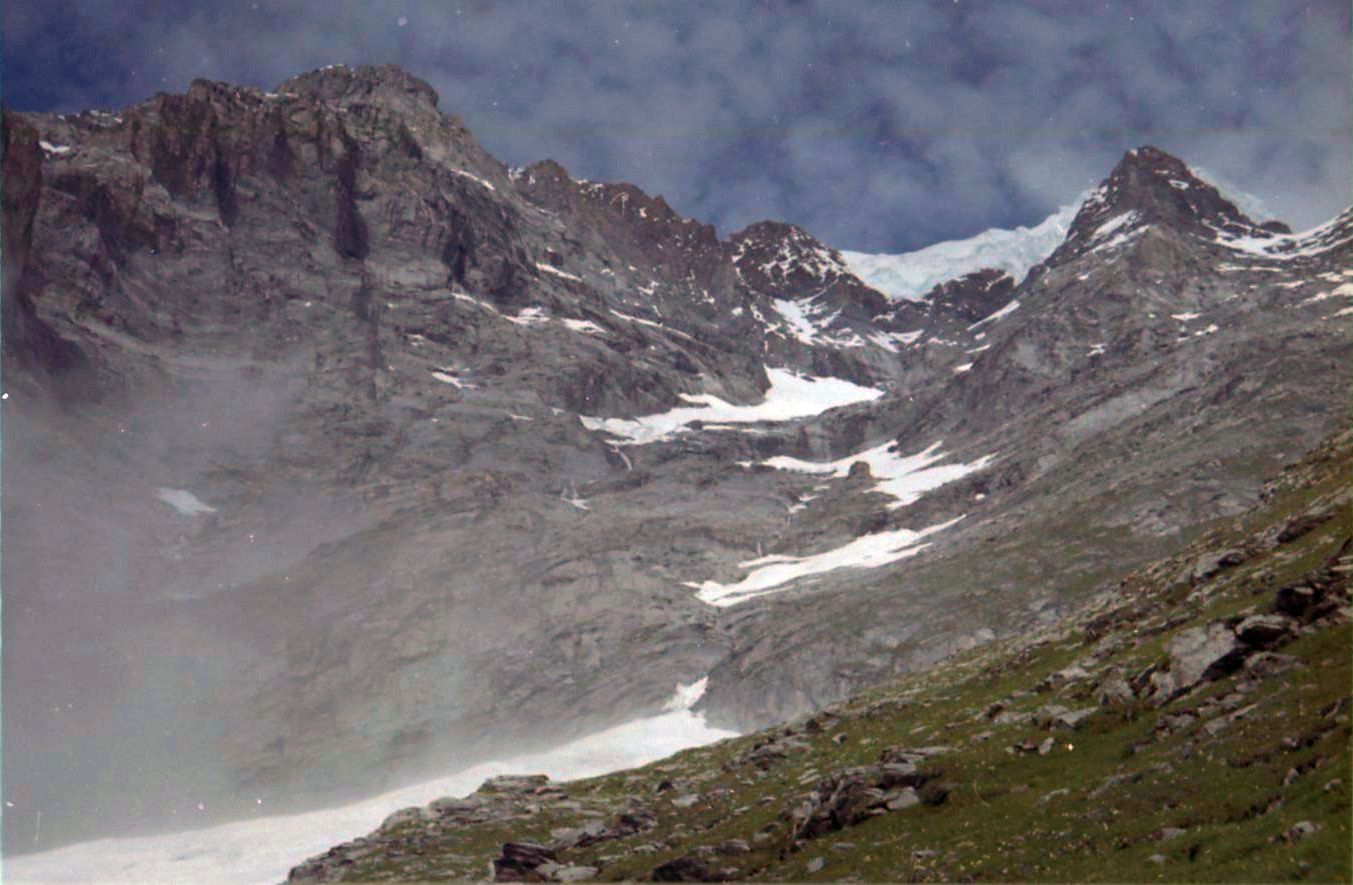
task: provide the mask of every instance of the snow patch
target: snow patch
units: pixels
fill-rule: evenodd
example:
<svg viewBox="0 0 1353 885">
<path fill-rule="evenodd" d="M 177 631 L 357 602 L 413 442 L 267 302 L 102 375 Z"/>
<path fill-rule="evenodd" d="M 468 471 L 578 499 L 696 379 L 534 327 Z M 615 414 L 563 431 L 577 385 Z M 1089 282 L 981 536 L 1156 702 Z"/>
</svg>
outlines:
<svg viewBox="0 0 1353 885">
<path fill-rule="evenodd" d="M 1103 242 L 1099 243 L 1089 250 L 1090 253 L 1113 250 L 1129 244 L 1138 238 L 1145 232 L 1145 227 L 1140 228 L 1133 228 L 1116 234 Z"/>
<path fill-rule="evenodd" d="M 774 310 L 782 316 L 788 323 L 793 336 L 803 343 L 811 345 L 816 343 L 818 329 L 808 318 L 803 306 L 794 301 L 776 299 L 772 303 Z"/>
<path fill-rule="evenodd" d="M 1130 210 L 1102 223 L 1091 236 L 1092 241 L 1110 236 L 1115 232 L 1125 227 L 1129 227 L 1138 220 L 1139 214 L 1134 210 Z"/>
<path fill-rule="evenodd" d="M 1318 303 L 1336 297 L 1353 297 L 1353 284 L 1349 284 L 1345 283 L 1329 291 L 1321 292 L 1301 302 L 1302 305 L 1306 305 Z"/>
<path fill-rule="evenodd" d="M 495 191 L 496 189 L 493 184 L 467 171 L 453 168 L 449 170 L 454 174 L 472 181 L 482 186 L 490 191 Z"/>
<path fill-rule="evenodd" d="M 840 378 L 800 376 L 786 369 L 766 368 L 770 384 L 761 403 L 749 405 L 732 404 L 710 394 L 682 394 L 680 398 L 694 405 L 677 407 L 666 412 L 632 419 L 579 416 L 582 423 L 589 430 L 603 431 L 617 438 L 616 443 L 628 445 L 653 443 L 671 438 L 695 421 L 736 424 L 789 420 L 817 415 L 834 408 L 879 399 L 883 394 L 882 390 L 864 387 Z"/>
<path fill-rule="evenodd" d="M 986 324 L 994 322 L 999 320 L 1013 312 L 1021 305 L 1018 299 L 1014 299 L 1006 305 L 988 316 L 970 325 L 967 330 L 972 331 Z"/>
<path fill-rule="evenodd" d="M 543 309 L 536 307 L 522 309 L 516 316 L 502 315 L 508 321 L 518 325 L 527 326 L 538 325 L 550 322 L 550 317 L 544 313 Z"/>
<path fill-rule="evenodd" d="M 477 385 L 465 381 L 457 376 L 451 368 L 444 367 L 430 371 L 433 378 L 439 381 L 453 386 L 459 389 L 476 389 Z"/>
<path fill-rule="evenodd" d="M 622 312 L 611 308 L 609 312 L 623 320 L 650 327 L 691 340 L 695 340 L 690 335 L 680 330 L 673 329 L 661 323 L 651 320 Z"/>
<path fill-rule="evenodd" d="M 39 146 L 44 152 L 51 154 L 60 156 L 70 153 L 73 148 L 67 145 L 57 145 L 40 139 Z"/>
<path fill-rule="evenodd" d="M 688 685 L 678 684 L 675 691 L 674 695 L 663 708 L 664 712 L 691 710 L 704 694 L 708 685 L 709 677 L 705 676 Z"/>
<path fill-rule="evenodd" d="M 799 301 L 777 299 L 772 301 L 772 307 L 787 323 L 790 336 L 809 346 L 826 345 L 841 348 L 862 347 L 866 343 L 859 335 L 852 333 L 842 336 L 833 336 L 825 332 L 839 316 L 840 311 L 831 311 L 815 302 L 815 297 Z M 784 327 L 779 324 L 767 323 L 768 327 L 779 332 Z M 882 346 L 895 352 L 896 348 L 890 342 Z"/>
<path fill-rule="evenodd" d="M 913 556 L 928 546 L 922 539 L 951 526 L 964 517 L 960 517 L 948 522 L 931 526 L 919 531 L 900 529 L 864 535 L 837 548 L 813 555 L 798 557 L 778 554 L 760 557 L 740 563 L 740 567 L 754 569 L 740 581 L 730 584 L 708 581 L 686 584 L 698 589 L 696 596 L 701 601 L 716 607 L 728 607 L 755 598 L 787 589 L 786 585 L 800 579 L 844 568 L 877 568 Z"/>
<path fill-rule="evenodd" d="M 167 504 L 181 514 L 190 516 L 202 513 L 216 512 L 217 508 L 207 505 L 189 491 L 165 487 L 158 487 L 155 492 L 158 499 Z"/>
<path fill-rule="evenodd" d="M 535 266 L 540 270 L 560 278 L 575 282 L 581 282 L 581 277 L 561 270 L 543 262 L 536 262 Z"/>
<path fill-rule="evenodd" d="M 759 463 L 776 469 L 814 474 L 827 474 L 838 478 L 847 476 L 855 463 L 862 462 L 868 464 L 872 476 L 878 481 L 872 490 L 894 497 L 888 509 L 895 509 L 913 503 L 925 493 L 984 468 L 994 460 L 994 455 L 987 455 L 967 463 L 931 466 L 946 457 L 940 441 L 913 455 L 903 456 L 897 441 L 891 441 L 858 453 L 830 462 L 813 462 L 786 456 L 776 456 Z"/>
<path fill-rule="evenodd" d="M 1285 261 L 1323 254 L 1347 243 L 1350 238 L 1346 229 L 1348 221 L 1347 212 L 1323 224 L 1309 230 L 1292 234 L 1236 235 L 1212 226 L 1215 235 L 1214 242 L 1239 253 L 1256 256 L 1270 261 Z"/>
<path fill-rule="evenodd" d="M 586 334 L 599 335 L 605 334 L 605 331 L 599 326 L 591 321 L 574 319 L 569 318 L 565 318 L 560 321 L 572 331 Z"/>
</svg>

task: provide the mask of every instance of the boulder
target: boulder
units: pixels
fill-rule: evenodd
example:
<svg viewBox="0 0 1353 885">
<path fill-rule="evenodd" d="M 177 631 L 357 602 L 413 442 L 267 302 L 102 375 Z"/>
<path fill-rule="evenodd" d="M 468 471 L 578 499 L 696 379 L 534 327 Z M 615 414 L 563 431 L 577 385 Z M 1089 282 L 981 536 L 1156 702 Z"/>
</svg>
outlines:
<svg viewBox="0 0 1353 885">
<path fill-rule="evenodd" d="M 1097 712 L 1097 708 L 1085 708 L 1080 710 L 1066 712 L 1056 717 L 1052 722 L 1052 727 L 1057 729 L 1072 730 L 1079 729 L 1082 723 Z"/>
<path fill-rule="evenodd" d="M 1176 691 L 1186 690 L 1202 682 L 1221 677 L 1237 669 L 1243 661 L 1244 650 L 1233 631 L 1221 622 L 1214 622 L 1202 627 L 1194 627 L 1179 632 L 1167 643 L 1166 650 Z"/>
<path fill-rule="evenodd" d="M 1197 560 L 1190 572 L 1190 579 L 1195 584 L 1214 576 L 1225 568 L 1242 563 L 1245 559 L 1245 553 L 1238 549 L 1230 549 L 1223 551 L 1206 553 Z"/>
<path fill-rule="evenodd" d="M 428 807 L 430 811 L 439 816 L 462 816 L 478 811 L 481 807 L 481 803 L 473 797 L 464 798 L 448 797 L 443 797 L 433 801 Z"/>
<path fill-rule="evenodd" d="M 1095 692 L 1096 699 L 1100 706 L 1120 706 L 1130 703 L 1134 697 L 1131 687 L 1123 676 L 1117 672 L 1113 672 L 1105 677 L 1097 686 Z"/>
<path fill-rule="evenodd" d="M 885 807 L 890 811 L 901 811 L 919 804 L 921 800 L 916 790 L 910 786 L 901 790 L 885 795 Z"/>
<path fill-rule="evenodd" d="M 1036 690 L 1043 691 L 1054 690 L 1072 684 L 1085 681 L 1091 678 L 1091 673 L 1077 663 L 1059 671 L 1049 674 L 1039 684 Z"/>
<path fill-rule="evenodd" d="M 528 793 L 533 792 L 536 788 L 546 786 L 549 782 L 549 776 L 541 774 L 536 775 L 502 775 L 488 779 L 479 787 L 479 792 L 491 793 L 512 792 L 521 792 Z"/>
<path fill-rule="evenodd" d="M 1039 709 L 1035 715 L 1035 722 L 1039 728 L 1051 728 L 1057 719 L 1070 711 L 1067 707 L 1056 704 L 1048 704 Z"/>
<path fill-rule="evenodd" d="M 1305 666 L 1304 662 L 1298 657 L 1265 651 L 1249 656 L 1245 663 L 1245 670 L 1250 676 L 1258 678 L 1265 678 Z"/>
<path fill-rule="evenodd" d="M 1246 618 L 1235 628 L 1235 632 L 1240 641 L 1248 645 L 1259 648 L 1269 648 L 1282 642 L 1295 632 L 1296 624 L 1290 617 L 1278 614 L 1258 614 Z"/>
<path fill-rule="evenodd" d="M 1308 820 L 1304 820 L 1298 822 L 1274 840 L 1284 842 L 1296 842 L 1309 838 L 1317 833 L 1320 829 L 1319 825 Z"/>
<path fill-rule="evenodd" d="M 1299 618 L 1304 615 L 1320 600 L 1321 596 L 1315 588 L 1307 584 L 1299 584 L 1280 588 L 1276 593 L 1274 606 L 1277 612 Z"/>
<path fill-rule="evenodd" d="M 727 881 L 735 875 L 735 870 L 730 876 L 730 869 L 717 869 L 709 865 L 705 860 L 694 854 L 687 854 L 669 861 L 655 868 L 651 875 L 653 881 L 677 882 L 686 881 L 698 882 Z"/>
<path fill-rule="evenodd" d="M 544 845 L 526 842 L 509 842 L 502 845 L 499 856 L 492 861 L 492 865 L 495 881 L 551 881 L 554 873 L 559 869 L 554 851 Z"/>
<path fill-rule="evenodd" d="M 551 831 L 553 839 L 550 847 L 556 851 L 560 851 L 593 843 L 606 837 L 607 828 L 601 820 L 590 820 L 577 827 L 557 828 Z"/>
<path fill-rule="evenodd" d="M 876 815 L 902 810 L 920 802 L 941 803 L 948 794 L 948 785 L 926 792 L 939 772 L 920 772 L 912 763 L 900 762 L 845 769 L 821 781 L 808 796 L 790 815 L 796 839 L 809 839 L 856 824 Z"/>
</svg>

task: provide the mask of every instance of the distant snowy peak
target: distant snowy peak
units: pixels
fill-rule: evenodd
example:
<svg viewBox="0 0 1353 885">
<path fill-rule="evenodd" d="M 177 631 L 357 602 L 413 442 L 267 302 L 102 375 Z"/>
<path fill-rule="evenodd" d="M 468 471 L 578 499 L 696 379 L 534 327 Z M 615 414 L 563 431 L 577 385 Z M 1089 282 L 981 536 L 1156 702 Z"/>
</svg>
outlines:
<svg viewBox="0 0 1353 885">
<path fill-rule="evenodd" d="M 865 283 L 893 300 L 921 300 L 939 285 L 987 268 L 1006 272 L 1019 283 L 1034 266 L 1046 260 L 1056 264 L 1090 251 L 1106 251 L 1128 244 L 1150 225 L 1162 225 L 1209 237 L 1217 235 L 1234 238 L 1279 236 L 1291 233 L 1258 198 L 1225 186 L 1222 180 L 1157 148 L 1145 146 L 1127 151 L 1109 176 L 1096 188 L 1037 225 L 1010 230 L 993 229 L 967 239 L 943 242 L 906 254 L 875 254 L 847 251 L 839 253 L 850 271 Z"/>
<path fill-rule="evenodd" d="M 870 286 L 894 300 L 920 300 L 939 285 L 983 269 L 1000 270 L 1020 281 L 1032 267 L 1044 260 L 1063 242 L 1082 201 L 1063 207 L 1036 226 L 989 230 L 968 239 L 941 242 L 912 252 L 899 254 L 874 254 L 846 251 L 840 253 L 852 273 Z"/>
</svg>

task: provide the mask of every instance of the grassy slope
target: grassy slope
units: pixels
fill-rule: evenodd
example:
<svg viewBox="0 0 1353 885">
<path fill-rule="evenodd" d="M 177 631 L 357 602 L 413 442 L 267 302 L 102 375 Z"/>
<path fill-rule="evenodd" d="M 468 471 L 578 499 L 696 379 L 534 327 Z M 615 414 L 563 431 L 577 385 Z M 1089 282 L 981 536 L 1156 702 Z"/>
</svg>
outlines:
<svg viewBox="0 0 1353 885">
<path fill-rule="evenodd" d="M 638 834 L 559 851 L 559 863 L 600 867 L 598 879 L 646 879 L 662 862 L 694 853 L 709 871 L 762 880 L 866 880 L 1241 881 L 1350 880 L 1350 628 L 1346 617 L 1331 618 L 1276 650 L 1302 659 L 1304 666 L 1261 679 L 1239 673 L 1205 684 L 1158 710 L 1138 701 L 1100 706 L 1093 687 L 1111 667 L 1129 677 L 1162 660 L 1167 640 L 1191 626 L 1272 608 L 1275 590 L 1326 566 L 1351 533 L 1347 499 L 1353 438 L 1344 433 L 1283 474 L 1262 506 L 1205 534 L 1178 555 L 1136 572 L 1092 609 L 1044 634 L 990 646 L 864 694 L 816 716 L 820 732 L 802 722 L 683 753 L 641 769 L 568 784 L 563 797 L 519 798 L 501 806 L 510 818 L 469 825 L 422 819 L 379 830 L 351 862 L 326 873 L 349 880 L 483 878 L 504 841 L 550 842 L 552 829 L 592 819 L 608 822 L 623 808 L 643 808 L 657 817 L 655 826 Z M 949 790 L 946 801 L 876 815 L 856 825 L 795 843 L 789 813 L 821 778 L 845 767 L 874 764 L 885 747 L 949 746 L 926 765 Z M 1052 730 L 1029 722 L 995 723 L 985 712 L 997 701 L 1018 714 L 1051 703 L 1097 711 L 1076 730 Z M 1256 539 L 1300 514 L 1333 507 L 1338 515 L 1291 541 L 1264 549 Z M 1201 554 L 1244 545 L 1250 558 L 1198 585 L 1185 577 Z M 773 738 L 791 745 L 787 757 L 762 768 L 745 759 L 750 749 Z M 1091 677 L 1040 691 L 1046 676 L 1078 662 Z M 1199 719 L 1169 732 L 1159 728 L 1171 717 L 1201 708 Z M 1319 825 L 1313 836 L 1288 841 L 1282 836 L 1301 820 Z M 1013 744 L 1053 741 L 1049 754 L 1009 752 Z M 1229 710 L 1245 714 L 1210 733 Z"/>
</svg>

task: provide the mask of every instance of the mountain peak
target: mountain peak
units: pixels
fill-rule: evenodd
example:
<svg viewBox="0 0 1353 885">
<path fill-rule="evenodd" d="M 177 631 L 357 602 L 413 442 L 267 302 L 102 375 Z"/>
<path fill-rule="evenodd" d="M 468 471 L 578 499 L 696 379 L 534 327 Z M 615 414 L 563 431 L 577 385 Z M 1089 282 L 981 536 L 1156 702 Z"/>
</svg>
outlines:
<svg viewBox="0 0 1353 885">
<path fill-rule="evenodd" d="M 378 97 L 384 102 L 396 104 L 412 104 L 424 109 L 436 109 L 440 98 L 430 84 L 396 65 L 364 65 L 354 68 L 339 64 L 327 66 L 292 77 L 278 86 L 276 91 L 282 93 L 296 93 L 343 105 L 355 102 L 362 102 Z"/>
<path fill-rule="evenodd" d="M 732 234 L 728 241 L 734 248 L 733 262 L 741 272 L 763 275 L 778 285 L 785 285 L 787 275 L 803 277 L 813 285 L 820 287 L 849 272 L 837 253 L 796 225 L 777 221 L 763 220 L 752 224 Z"/>
<path fill-rule="evenodd" d="M 1126 152 L 1109 175 L 1084 201 L 1071 225 L 1066 241 L 1048 261 L 1056 264 L 1089 250 L 1125 244 L 1150 225 L 1212 239 L 1220 232 L 1236 235 L 1252 234 L 1261 227 L 1211 184 L 1200 177 L 1182 160 L 1154 146 L 1145 145 Z M 1276 230 L 1275 225 L 1264 225 L 1264 231 Z"/>
<path fill-rule="evenodd" d="M 1177 177 L 1193 175 L 1184 162 L 1168 152 L 1151 145 L 1143 145 L 1126 151 L 1113 171 L 1117 172 L 1126 168 L 1134 168 Z"/>
<path fill-rule="evenodd" d="M 1127 151 L 1097 192 L 1101 197 L 1101 204 L 1111 208 L 1113 214 L 1135 210 L 1145 223 L 1156 223 L 1183 229 L 1200 230 L 1204 225 L 1223 229 L 1243 231 L 1256 227 L 1256 222 L 1247 216 L 1211 184 L 1198 177 L 1182 160 L 1156 147 L 1147 145 Z M 1093 210 L 1094 198 L 1085 205 Z"/>
</svg>

